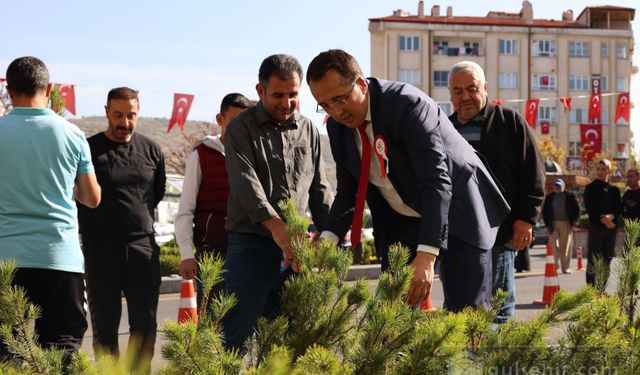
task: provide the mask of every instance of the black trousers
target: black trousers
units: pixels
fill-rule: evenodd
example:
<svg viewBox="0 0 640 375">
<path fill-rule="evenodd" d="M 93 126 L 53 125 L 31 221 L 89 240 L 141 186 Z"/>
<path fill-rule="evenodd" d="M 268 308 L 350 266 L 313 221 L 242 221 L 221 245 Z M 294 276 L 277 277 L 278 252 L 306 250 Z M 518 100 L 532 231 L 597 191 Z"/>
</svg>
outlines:
<svg viewBox="0 0 640 375">
<path fill-rule="evenodd" d="M 605 227 L 591 226 L 588 230 L 588 259 L 586 275 L 586 284 L 595 285 L 595 270 L 594 263 L 595 255 L 597 254 L 603 257 L 608 269 L 610 268 L 610 264 L 615 254 L 615 241 L 617 232 L 616 228 L 610 229 Z"/>
<path fill-rule="evenodd" d="M 82 273 L 77 273 L 54 270 L 33 268 L 18 268 L 12 284 L 24 288 L 30 302 L 41 307 L 41 316 L 35 322 L 35 331 L 38 335 L 38 343 L 44 348 L 54 348 L 64 350 L 64 365 L 68 364 L 72 354 L 80 348 L 84 334 L 88 326 L 85 315 L 84 277 Z M 3 342 L 0 342 L 0 360 L 9 358 L 9 354 Z"/>
<path fill-rule="evenodd" d="M 492 273 L 491 250 L 485 250 L 474 247 L 454 238 L 449 235 L 448 242 L 448 249 L 441 249 L 438 257 L 440 270 L 439 275 L 442 282 L 445 301 L 444 308 L 450 311 L 459 311 L 468 306 L 475 307 L 483 305 L 488 307 L 491 297 L 491 285 Z M 382 272 L 389 267 L 388 248 L 391 244 L 399 243 L 409 248 L 410 252 L 409 262 L 413 261 L 416 256 L 420 219 L 401 215 L 389 208 L 382 233 L 374 233 L 378 256 L 381 261 Z"/>
<path fill-rule="evenodd" d="M 118 331 L 121 315 L 121 296 L 123 292 L 127 303 L 130 336 L 128 350 L 134 357 L 138 368 L 148 367 L 153 356 L 156 338 L 157 322 L 156 317 L 161 279 L 159 265 L 159 248 L 152 235 L 134 239 L 125 239 L 82 235 L 82 239 L 85 258 L 88 298 L 94 339 L 93 344 L 96 353 L 119 355 L 118 340 Z"/>
</svg>

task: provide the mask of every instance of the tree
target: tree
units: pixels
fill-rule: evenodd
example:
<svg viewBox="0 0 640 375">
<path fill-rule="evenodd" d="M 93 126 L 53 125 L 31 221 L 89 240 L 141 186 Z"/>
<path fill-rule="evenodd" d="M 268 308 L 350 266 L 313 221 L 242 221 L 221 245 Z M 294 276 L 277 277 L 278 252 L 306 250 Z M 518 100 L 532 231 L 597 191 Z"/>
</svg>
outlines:
<svg viewBox="0 0 640 375">
<path fill-rule="evenodd" d="M 567 169 L 566 168 L 566 154 L 565 149 L 561 146 L 559 146 L 557 138 L 549 136 L 545 136 L 536 139 L 537 144 L 540 151 L 543 156 L 544 160 L 550 160 L 558 163 L 563 170 Z"/>
</svg>

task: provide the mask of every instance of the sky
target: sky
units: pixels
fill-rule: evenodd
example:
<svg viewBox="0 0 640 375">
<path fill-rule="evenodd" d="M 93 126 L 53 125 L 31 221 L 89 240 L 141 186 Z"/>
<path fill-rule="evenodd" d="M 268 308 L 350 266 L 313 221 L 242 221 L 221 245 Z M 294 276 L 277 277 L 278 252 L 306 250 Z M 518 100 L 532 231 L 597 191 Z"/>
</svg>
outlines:
<svg viewBox="0 0 640 375">
<path fill-rule="evenodd" d="M 195 94 L 188 120 L 214 121 L 222 97 L 229 92 L 240 92 L 252 99 L 258 99 L 255 89 L 259 65 L 265 57 L 279 52 L 297 56 L 305 72 L 309 63 L 318 53 L 331 48 L 343 49 L 357 58 L 366 76 L 370 71 L 370 37 L 367 19 L 391 15 L 394 9 L 403 9 L 417 14 L 418 0 L 319 0 L 315 1 L 253 0 L 238 1 L 192 0 L 173 1 L 121 0 L 100 1 L 82 0 L 45 1 L 41 0 L 17 1 L 3 0 L 2 13 L 3 31 L 0 35 L 0 77 L 4 76 L 8 64 L 16 57 L 31 55 L 41 58 L 49 68 L 52 82 L 76 85 L 76 105 L 78 117 L 102 115 L 108 89 L 119 86 L 127 86 L 140 90 L 140 115 L 146 117 L 171 117 L 173 93 Z M 640 3 L 635 0 L 562 0 L 532 0 L 534 18 L 560 19 L 563 10 L 572 9 L 576 17 L 586 6 L 609 5 L 638 8 L 633 26 L 635 38 L 640 38 Z M 425 14 L 429 13 L 432 5 L 440 5 L 442 15 L 451 5 L 455 16 L 485 16 L 489 10 L 520 12 L 522 1 L 493 2 L 489 1 L 450 0 L 446 2 L 425 2 Z M 632 115 L 632 130 L 640 135 L 640 74 L 635 74 L 631 83 L 631 100 L 637 103 Z M 315 113 L 316 103 L 304 82 L 301 91 L 301 111 L 320 125 L 323 116 Z M 633 59 L 634 66 L 640 66 L 640 51 L 636 50 Z M 640 148 L 639 137 L 635 147 Z"/>
</svg>

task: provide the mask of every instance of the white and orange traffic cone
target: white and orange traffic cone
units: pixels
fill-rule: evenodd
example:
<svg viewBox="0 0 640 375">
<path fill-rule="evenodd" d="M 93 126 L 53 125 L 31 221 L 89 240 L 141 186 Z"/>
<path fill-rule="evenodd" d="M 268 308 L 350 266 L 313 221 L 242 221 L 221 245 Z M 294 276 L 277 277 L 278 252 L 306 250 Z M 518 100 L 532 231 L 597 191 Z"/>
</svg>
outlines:
<svg viewBox="0 0 640 375">
<path fill-rule="evenodd" d="M 180 299 L 180 303 L 178 315 L 178 322 L 183 323 L 191 319 L 197 324 L 198 320 L 197 305 L 196 294 L 194 288 L 193 280 L 183 280 L 181 287 Z"/>
<path fill-rule="evenodd" d="M 576 249 L 577 267 L 577 271 L 585 271 L 585 269 L 583 267 L 583 255 L 582 250 L 583 252 L 582 246 L 577 246 Z"/>
<path fill-rule="evenodd" d="M 549 305 L 551 301 L 555 295 L 560 289 L 555 262 L 554 255 L 551 243 L 547 243 L 546 261 L 545 268 L 544 280 L 543 295 L 542 300 L 537 300 L 533 301 L 534 304 L 538 304 Z"/>
</svg>

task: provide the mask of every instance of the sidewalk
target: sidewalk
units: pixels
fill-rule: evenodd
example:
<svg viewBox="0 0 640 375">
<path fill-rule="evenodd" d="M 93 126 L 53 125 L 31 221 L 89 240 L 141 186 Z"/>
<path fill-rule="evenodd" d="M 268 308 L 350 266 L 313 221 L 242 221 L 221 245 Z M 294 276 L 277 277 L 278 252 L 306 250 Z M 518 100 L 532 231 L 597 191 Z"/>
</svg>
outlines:
<svg viewBox="0 0 640 375">
<path fill-rule="evenodd" d="M 372 264 L 370 265 L 354 265 L 350 267 L 346 279 L 348 281 L 352 281 L 361 278 L 372 280 L 378 279 L 381 273 L 379 264 Z M 181 284 L 183 279 L 178 275 L 173 275 L 171 276 L 163 276 L 160 288 L 160 294 L 180 293 Z"/>
</svg>

